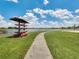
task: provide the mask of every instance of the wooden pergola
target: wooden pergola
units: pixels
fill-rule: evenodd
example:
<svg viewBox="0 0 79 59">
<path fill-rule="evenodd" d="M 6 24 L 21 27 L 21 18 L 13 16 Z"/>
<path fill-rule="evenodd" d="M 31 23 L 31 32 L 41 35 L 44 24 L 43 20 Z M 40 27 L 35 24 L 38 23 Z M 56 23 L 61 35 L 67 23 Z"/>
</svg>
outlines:
<svg viewBox="0 0 79 59">
<path fill-rule="evenodd" d="M 9 19 L 17 22 L 19 23 L 15 25 L 19 27 L 18 28 L 17 27 L 18 31 L 17 33 L 19 37 L 21 35 L 20 32 L 21 34 L 21 29 L 24 29 L 24 33 L 26 28 L 26 23 L 30 23 L 28 22 L 23 19 L 16 17 L 11 18 Z M 23 28 L 20 27 L 23 26 Z"/>
</svg>

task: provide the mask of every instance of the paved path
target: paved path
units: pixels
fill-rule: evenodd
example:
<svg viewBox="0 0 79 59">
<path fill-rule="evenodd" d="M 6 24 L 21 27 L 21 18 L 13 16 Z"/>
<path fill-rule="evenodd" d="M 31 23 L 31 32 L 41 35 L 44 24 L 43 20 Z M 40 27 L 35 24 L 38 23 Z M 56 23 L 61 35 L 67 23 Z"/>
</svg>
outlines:
<svg viewBox="0 0 79 59">
<path fill-rule="evenodd" d="M 26 54 L 24 59 L 53 59 L 53 58 L 47 46 L 46 42 L 44 38 L 44 33 L 40 33 L 35 39 L 30 49 L 28 50 L 27 54 Z"/>
<path fill-rule="evenodd" d="M 62 31 L 70 32 L 79 33 L 79 31 L 77 30 L 64 30 Z"/>
</svg>

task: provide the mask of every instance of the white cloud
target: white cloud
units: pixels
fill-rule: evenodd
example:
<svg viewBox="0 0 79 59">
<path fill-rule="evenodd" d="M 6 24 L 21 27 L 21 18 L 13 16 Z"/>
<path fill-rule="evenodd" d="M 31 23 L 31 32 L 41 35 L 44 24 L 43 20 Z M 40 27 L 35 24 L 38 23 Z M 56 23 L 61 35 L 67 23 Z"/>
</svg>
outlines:
<svg viewBox="0 0 79 59">
<path fill-rule="evenodd" d="M 43 4 L 46 5 L 50 2 L 48 0 L 44 0 Z"/>
<path fill-rule="evenodd" d="M 8 22 L 7 23 L 8 27 L 16 27 L 16 25 L 14 24 L 18 24 L 16 22 L 12 21 Z"/>
<path fill-rule="evenodd" d="M 19 17 L 29 22 L 30 23 L 26 25 L 29 25 L 26 27 L 31 28 L 41 28 L 54 27 L 64 27 L 73 26 L 75 24 L 79 25 L 79 16 L 78 15 L 74 15 L 71 13 L 73 12 L 66 9 L 62 9 L 52 10 L 45 10 L 38 8 L 34 8 L 36 9 L 30 10 L 32 12 L 28 12 L 23 16 L 21 16 Z M 16 26 L 14 24 L 16 23 L 14 22 L 10 21 L 12 22 L 8 22 L 4 20 L 3 21 L 4 17 L 0 15 L 0 20 L 1 18 L 0 25 L 2 25 L 2 27 Z M 56 21 L 53 21 L 53 17 L 51 20 L 46 20 L 48 19 L 45 15 L 50 15 L 52 18 L 52 16 L 58 18 L 58 20 Z M 41 17 L 38 18 L 34 13 L 40 14 L 41 16 Z M 44 20 L 43 18 L 41 22 L 40 19 L 42 16 L 42 19 L 44 15 L 45 16 L 45 18 Z M 63 22 L 61 22 L 57 21 L 60 20 Z M 75 14 L 75 11 L 74 12 Z M 59 18 L 60 18 L 61 19 L 59 19 Z"/>
<path fill-rule="evenodd" d="M 50 27 L 60 27 L 61 26 L 58 21 L 49 21 L 48 23 Z"/>
<path fill-rule="evenodd" d="M 8 28 L 9 27 L 15 27 L 15 24 L 12 22 L 8 22 L 5 20 L 0 20 L 0 24 L 1 26 L 0 27 Z"/>
<path fill-rule="evenodd" d="M 74 13 L 79 13 L 79 9 L 78 9 L 74 11 L 76 12 Z"/>
<path fill-rule="evenodd" d="M 8 22 L 5 20 L 4 19 L 4 18 L 1 14 L 0 17 L 0 27 L 5 27 L 6 28 L 11 27 L 15 27 L 15 22 L 12 21 Z"/>
<path fill-rule="evenodd" d="M 54 16 L 61 19 L 66 19 L 73 18 L 73 16 L 70 10 L 69 12 L 67 9 L 58 9 L 56 10 L 52 10 L 48 13 L 52 16 Z"/>
<path fill-rule="evenodd" d="M 47 20 L 43 20 L 39 22 L 40 18 L 36 17 L 33 13 L 27 13 L 22 17 L 23 16 L 19 17 L 26 20 L 30 23 L 26 25 L 29 25 L 26 27 L 31 28 L 42 28 L 51 27 L 47 24 L 45 23 L 49 22 Z"/>
<path fill-rule="evenodd" d="M 27 24 L 29 28 L 32 27 L 36 27 L 38 23 L 38 18 L 32 13 L 27 13 L 23 16 L 21 16 L 19 17 L 29 22 L 29 24 Z M 38 27 L 39 27 L 39 26 L 38 25 Z"/>
<path fill-rule="evenodd" d="M 42 19 L 44 17 L 45 18 L 46 17 L 45 14 L 49 14 L 48 15 L 56 17 L 62 19 L 69 19 L 74 17 L 74 15 L 72 15 L 72 12 L 67 10 L 68 9 L 63 9 L 51 10 L 44 10 L 39 8 L 35 8 L 34 10 L 33 8 L 33 12 L 41 15 Z"/>
<path fill-rule="evenodd" d="M 0 27 L 4 27 L 7 28 L 8 27 L 8 23 L 4 20 L 0 20 L 0 24 L 1 26 Z"/>
<path fill-rule="evenodd" d="M 3 20 L 4 18 L 1 14 L 0 16 L 0 20 Z"/>
<path fill-rule="evenodd" d="M 47 17 L 43 14 L 47 14 L 47 11 L 39 8 L 35 8 L 34 10 L 33 8 L 33 12 L 41 15 L 42 19 L 43 18 Z"/>
<path fill-rule="evenodd" d="M 73 12 L 66 9 L 62 9 L 50 10 L 45 10 L 38 8 L 33 9 L 33 12 L 36 13 L 37 13 L 41 15 L 44 15 L 46 14 L 57 18 L 62 21 L 62 23 L 61 23 L 57 21 L 54 22 L 51 18 L 51 21 L 46 22 L 50 24 L 45 24 L 45 22 L 43 20 L 42 23 L 39 24 L 45 25 L 51 27 L 60 27 L 65 26 L 63 27 L 73 26 L 74 24 L 79 25 L 79 16 L 78 16 L 72 13 L 76 13 L 75 12 L 74 10 Z M 77 11 L 78 13 L 78 8 Z M 45 16 L 45 17 L 46 17 L 47 16 Z M 59 19 L 59 18 L 60 18 L 61 19 Z"/>
<path fill-rule="evenodd" d="M 39 19 L 32 13 L 26 13 L 23 17 L 21 16 L 20 18 L 26 19 L 25 20 L 30 22 L 31 23 L 35 22 L 35 21 Z"/>
<path fill-rule="evenodd" d="M 8 1 L 16 3 L 18 3 L 18 0 L 6 0 Z"/>
<path fill-rule="evenodd" d="M 0 27 L 8 27 L 7 22 L 5 21 L 3 16 L 1 14 L 0 17 Z"/>
<path fill-rule="evenodd" d="M 33 8 L 33 12 L 41 14 L 45 14 L 49 13 L 45 10 L 39 8 L 35 8 L 34 10 Z"/>
</svg>

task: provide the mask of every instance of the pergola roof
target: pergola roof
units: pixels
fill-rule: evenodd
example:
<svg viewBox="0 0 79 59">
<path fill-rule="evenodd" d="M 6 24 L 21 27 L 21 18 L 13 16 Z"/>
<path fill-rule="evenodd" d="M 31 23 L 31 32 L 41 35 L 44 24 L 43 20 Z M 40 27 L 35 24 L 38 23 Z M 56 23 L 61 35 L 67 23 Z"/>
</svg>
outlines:
<svg viewBox="0 0 79 59">
<path fill-rule="evenodd" d="M 23 19 L 16 17 L 14 17 L 9 20 L 11 20 L 22 23 L 29 23 Z"/>
</svg>

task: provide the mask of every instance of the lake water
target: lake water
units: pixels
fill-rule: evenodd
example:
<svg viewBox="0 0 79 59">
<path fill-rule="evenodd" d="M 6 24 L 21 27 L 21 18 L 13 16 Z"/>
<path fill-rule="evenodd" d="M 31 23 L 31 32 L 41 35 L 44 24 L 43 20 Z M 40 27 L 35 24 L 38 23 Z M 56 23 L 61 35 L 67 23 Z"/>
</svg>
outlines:
<svg viewBox="0 0 79 59">
<path fill-rule="evenodd" d="M 56 31 L 60 29 L 26 29 L 26 31 L 30 32 L 39 31 Z M 19 30 L 13 29 L 7 29 L 6 32 L 8 34 L 13 34 Z M 21 31 L 23 31 L 22 29 Z"/>
</svg>

